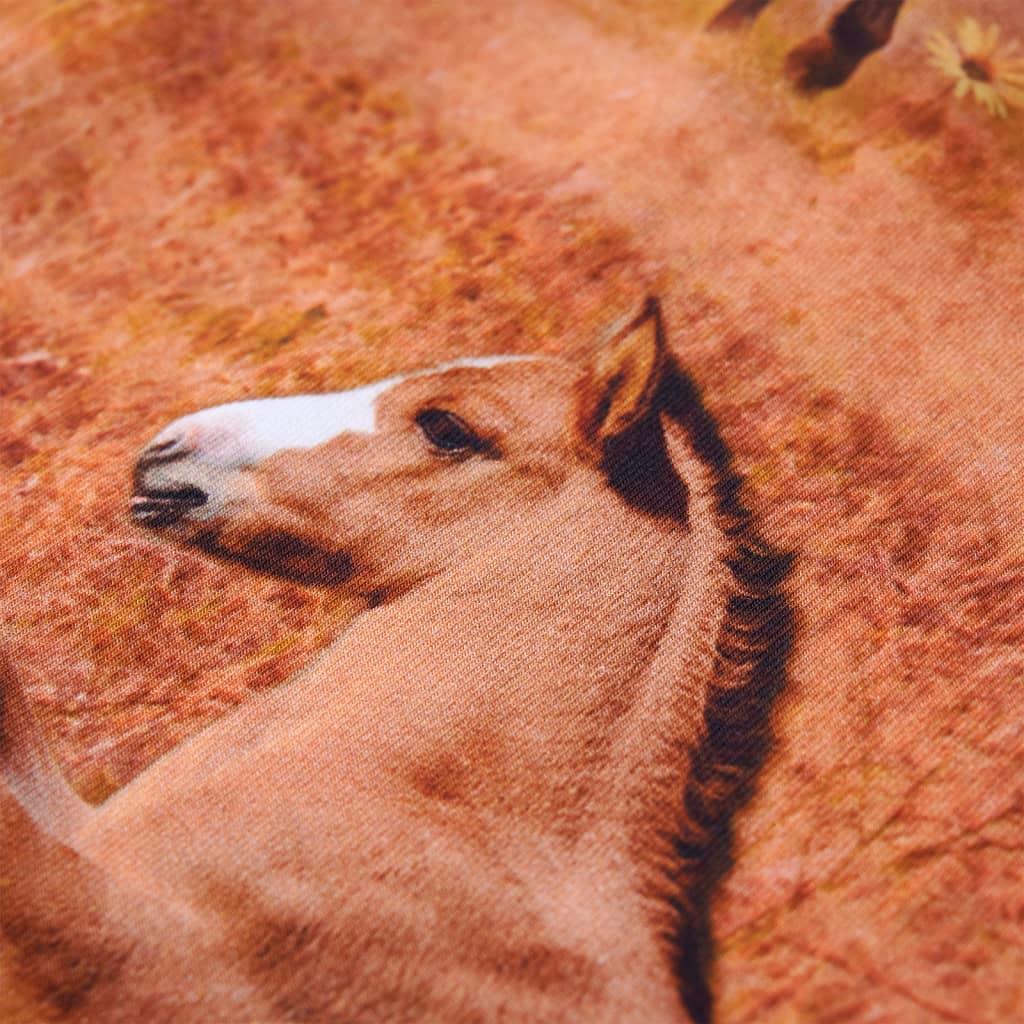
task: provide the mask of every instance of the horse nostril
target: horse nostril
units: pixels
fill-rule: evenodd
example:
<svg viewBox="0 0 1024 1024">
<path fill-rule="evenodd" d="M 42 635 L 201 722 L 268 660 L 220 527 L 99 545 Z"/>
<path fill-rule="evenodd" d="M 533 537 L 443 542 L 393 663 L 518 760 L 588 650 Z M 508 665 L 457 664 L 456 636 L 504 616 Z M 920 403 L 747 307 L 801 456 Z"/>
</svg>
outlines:
<svg viewBox="0 0 1024 1024">
<path fill-rule="evenodd" d="M 195 449 L 176 436 L 165 440 L 152 442 L 142 450 L 134 467 L 133 492 L 130 508 L 131 517 L 140 524 L 151 527 L 162 527 L 178 522 L 192 510 L 207 504 L 209 497 L 208 493 L 188 479 L 189 475 L 176 468 L 166 469 L 173 464 L 185 462 L 194 454 Z"/>
<path fill-rule="evenodd" d="M 155 527 L 170 525 L 179 521 L 191 510 L 206 505 L 209 495 L 199 487 L 189 485 L 170 488 L 152 489 L 137 492 L 131 499 L 131 514 L 134 520 L 144 525 Z"/>
<path fill-rule="evenodd" d="M 152 467 L 152 466 L 180 460 L 189 456 L 194 450 L 178 438 L 172 438 L 164 441 L 151 443 L 140 453 L 136 466 L 137 471 Z"/>
</svg>

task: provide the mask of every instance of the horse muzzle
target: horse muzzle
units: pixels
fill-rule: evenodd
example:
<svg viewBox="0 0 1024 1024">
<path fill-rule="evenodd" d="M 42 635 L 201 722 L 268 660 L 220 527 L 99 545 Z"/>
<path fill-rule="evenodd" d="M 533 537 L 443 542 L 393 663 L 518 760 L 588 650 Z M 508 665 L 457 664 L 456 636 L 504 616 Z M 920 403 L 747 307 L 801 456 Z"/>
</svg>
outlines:
<svg viewBox="0 0 1024 1024">
<path fill-rule="evenodd" d="M 189 517 L 206 518 L 202 510 L 208 512 L 211 501 L 211 468 L 196 460 L 195 451 L 176 439 L 152 443 L 140 454 L 134 470 L 130 514 L 134 520 L 145 527 L 160 528 L 174 525 Z"/>
</svg>

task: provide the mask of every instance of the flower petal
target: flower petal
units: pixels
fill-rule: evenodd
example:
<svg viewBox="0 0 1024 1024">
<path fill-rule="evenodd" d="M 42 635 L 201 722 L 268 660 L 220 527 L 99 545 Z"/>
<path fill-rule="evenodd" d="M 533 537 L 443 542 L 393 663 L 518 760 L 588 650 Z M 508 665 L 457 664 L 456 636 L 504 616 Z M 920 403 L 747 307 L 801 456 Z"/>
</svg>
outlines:
<svg viewBox="0 0 1024 1024">
<path fill-rule="evenodd" d="M 991 24 L 985 34 L 984 47 L 984 52 L 988 55 L 993 54 L 997 48 L 1000 34 L 1000 28 L 998 24 Z"/>
<path fill-rule="evenodd" d="M 966 17 L 961 22 L 958 29 L 958 34 L 962 49 L 966 55 L 976 56 L 983 43 L 983 34 L 979 23 L 972 17 Z"/>
<path fill-rule="evenodd" d="M 960 66 L 960 56 L 959 52 L 949 39 L 944 36 L 938 35 L 928 41 L 928 48 L 931 54 L 930 63 L 940 71 L 950 77 L 957 78 L 962 74 Z"/>
<path fill-rule="evenodd" d="M 1024 108 L 1024 88 L 1018 88 L 1014 86 L 1003 85 L 999 90 L 1000 96 L 1009 104 L 1015 107 Z"/>
<path fill-rule="evenodd" d="M 1024 70 L 998 68 L 996 76 L 998 80 L 1011 83 L 1024 85 Z"/>
<path fill-rule="evenodd" d="M 991 116 L 1007 117 L 1007 107 L 1003 100 L 994 87 L 987 83 L 974 83 L 974 94 L 977 101 L 986 108 Z"/>
<path fill-rule="evenodd" d="M 971 83 L 969 79 L 965 78 L 961 78 L 957 83 L 954 92 L 955 97 L 958 99 L 962 99 L 971 89 Z"/>
</svg>

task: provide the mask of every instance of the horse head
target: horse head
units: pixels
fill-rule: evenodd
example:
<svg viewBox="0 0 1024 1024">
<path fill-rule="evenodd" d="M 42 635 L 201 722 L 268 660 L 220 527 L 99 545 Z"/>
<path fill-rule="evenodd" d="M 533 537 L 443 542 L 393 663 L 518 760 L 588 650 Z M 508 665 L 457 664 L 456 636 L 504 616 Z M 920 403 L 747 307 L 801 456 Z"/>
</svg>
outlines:
<svg viewBox="0 0 1024 1024">
<path fill-rule="evenodd" d="M 169 537 L 270 572 L 308 582 L 341 585 L 378 599 L 399 593 L 465 559 L 476 547 L 499 540 L 578 474 L 599 475 L 604 446 L 649 411 L 665 353 L 651 313 L 648 331 L 624 330 L 590 373 L 559 359 L 529 356 L 468 359 L 336 393 L 234 402 L 193 413 L 171 423 L 143 449 L 135 469 L 132 514 L 139 523 Z"/>
</svg>

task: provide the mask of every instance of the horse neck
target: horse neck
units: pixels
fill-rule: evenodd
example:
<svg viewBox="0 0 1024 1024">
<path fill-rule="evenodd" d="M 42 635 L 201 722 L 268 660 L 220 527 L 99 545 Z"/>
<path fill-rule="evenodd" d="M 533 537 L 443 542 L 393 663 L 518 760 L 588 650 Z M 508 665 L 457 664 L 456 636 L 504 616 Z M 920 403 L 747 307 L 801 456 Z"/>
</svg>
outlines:
<svg viewBox="0 0 1024 1024">
<path fill-rule="evenodd" d="M 652 912 L 641 833 L 667 828 L 676 810 L 667 803 L 657 809 L 663 820 L 639 820 L 637 812 L 654 777 L 668 793 L 668 760 L 663 755 L 691 714 L 681 678 L 697 680 L 701 673 L 687 645 L 700 630 L 709 593 L 703 538 L 682 524 L 639 512 L 597 481 L 580 480 L 566 486 L 545 510 L 459 566 L 359 618 L 321 662 L 310 684 L 312 729 L 320 729 L 327 700 L 345 721 L 325 743 L 359 789 L 372 789 L 388 807 L 401 806 L 440 835 L 421 871 L 447 877 L 449 861 L 475 847 L 497 875 L 487 881 L 465 877 L 467 904 L 489 905 L 484 893 L 502 890 L 515 878 L 523 905 L 553 948 L 574 949 L 594 963 L 607 964 L 608 1015 L 594 1011 L 593 1019 L 681 1020 L 676 983 L 656 911 Z M 495 933 L 506 934 L 513 922 L 499 906 L 489 906 Z M 671 768 L 679 782 L 687 760 L 681 756 Z"/>
<path fill-rule="evenodd" d="M 634 846 L 629 838 L 643 793 L 672 793 L 678 803 L 687 760 L 678 749 L 696 734 L 712 652 L 713 548 L 699 532 L 672 521 L 638 512 L 605 486 L 585 480 L 567 488 L 550 507 L 493 546 L 387 606 L 366 614 L 329 654 L 318 674 L 344 680 L 347 706 L 388 707 L 388 731 L 380 763 L 426 797 L 463 807 L 492 825 L 508 852 L 513 834 L 525 849 L 563 841 L 615 862 L 619 877 Z M 641 823 L 654 829 L 666 827 L 676 808 L 668 799 L 658 812 L 667 821 Z M 364 704 L 352 693 L 353 661 L 367 690 Z M 403 637 L 403 643 L 382 649 L 383 638 Z"/>
</svg>

